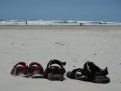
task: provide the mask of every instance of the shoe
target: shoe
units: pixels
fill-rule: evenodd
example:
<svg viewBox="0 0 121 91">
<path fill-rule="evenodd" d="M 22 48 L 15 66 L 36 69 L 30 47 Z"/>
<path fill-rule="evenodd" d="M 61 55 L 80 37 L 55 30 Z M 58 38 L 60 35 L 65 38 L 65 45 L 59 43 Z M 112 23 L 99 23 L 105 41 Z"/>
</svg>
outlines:
<svg viewBox="0 0 121 91">
<path fill-rule="evenodd" d="M 110 82 L 110 78 L 105 76 L 108 75 L 108 71 L 107 67 L 104 69 L 99 68 L 99 67 L 92 62 L 87 61 L 84 65 L 83 69 L 84 67 L 84 74 L 92 79 L 93 82 L 98 83 L 109 83 Z"/>
<path fill-rule="evenodd" d="M 28 67 L 25 62 L 20 62 L 16 64 L 13 68 L 11 72 L 11 75 L 18 76 L 27 76 L 28 68 Z"/>
<path fill-rule="evenodd" d="M 66 65 L 66 62 L 62 62 L 58 60 L 54 59 L 55 60 L 50 60 L 48 64 L 47 63 L 47 67 L 45 71 L 46 77 L 47 78 L 50 80 L 58 80 L 63 81 L 64 79 L 64 73 L 66 72 L 64 67 L 62 66 Z M 56 65 L 56 66 L 55 67 L 55 65 Z"/>
<path fill-rule="evenodd" d="M 87 61 L 84 65 L 83 70 L 84 68 L 84 74 L 88 76 L 93 77 L 96 75 L 101 75 L 106 76 L 108 73 L 107 67 L 104 69 L 99 68 L 99 67 L 92 62 Z"/>
<path fill-rule="evenodd" d="M 28 71 L 28 76 L 34 78 L 44 78 L 44 76 L 45 78 L 43 69 L 42 65 L 36 62 L 32 62 L 29 66 Z"/>
<path fill-rule="evenodd" d="M 77 69 L 73 69 L 72 71 L 68 71 L 66 74 L 68 78 L 73 79 L 85 81 L 91 81 L 91 79 L 87 76 L 83 74 L 83 69 L 79 68 L 75 68 Z"/>
</svg>

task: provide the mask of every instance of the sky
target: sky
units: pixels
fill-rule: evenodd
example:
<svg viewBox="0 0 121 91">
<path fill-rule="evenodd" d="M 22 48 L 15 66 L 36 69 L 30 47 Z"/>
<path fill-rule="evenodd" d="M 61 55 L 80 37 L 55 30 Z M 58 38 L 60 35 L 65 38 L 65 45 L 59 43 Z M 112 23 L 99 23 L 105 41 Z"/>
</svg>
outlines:
<svg viewBox="0 0 121 91">
<path fill-rule="evenodd" d="M 99 20 L 106 21 L 121 21 L 121 0 L 0 0 L 0 20 L 26 20 L 24 19 L 31 20 L 82 20 L 101 21 Z"/>
</svg>

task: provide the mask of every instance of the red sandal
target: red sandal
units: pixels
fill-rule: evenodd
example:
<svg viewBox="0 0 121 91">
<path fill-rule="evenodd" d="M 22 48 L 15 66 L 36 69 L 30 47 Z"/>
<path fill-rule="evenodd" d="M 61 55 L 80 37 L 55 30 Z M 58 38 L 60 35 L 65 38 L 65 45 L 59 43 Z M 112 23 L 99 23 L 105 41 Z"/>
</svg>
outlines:
<svg viewBox="0 0 121 91">
<path fill-rule="evenodd" d="M 20 62 L 16 64 L 13 68 L 11 72 L 11 75 L 18 76 L 22 75 L 23 76 L 27 76 L 28 71 L 28 67 L 25 62 Z"/>
<path fill-rule="evenodd" d="M 44 78 L 44 73 L 42 65 L 36 62 L 32 62 L 29 66 L 28 71 L 28 75 L 33 78 Z"/>
</svg>

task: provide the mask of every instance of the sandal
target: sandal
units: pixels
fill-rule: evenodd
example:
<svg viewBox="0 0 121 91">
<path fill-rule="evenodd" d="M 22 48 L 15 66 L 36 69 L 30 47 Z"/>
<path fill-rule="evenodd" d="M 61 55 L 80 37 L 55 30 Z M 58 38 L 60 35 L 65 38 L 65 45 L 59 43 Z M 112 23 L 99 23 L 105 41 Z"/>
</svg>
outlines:
<svg viewBox="0 0 121 91">
<path fill-rule="evenodd" d="M 28 71 L 28 76 L 29 76 L 33 78 L 43 78 L 44 77 L 44 73 L 42 65 L 36 62 L 32 62 L 29 66 Z"/>
<path fill-rule="evenodd" d="M 62 66 L 66 65 L 66 62 L 62 62 L 58 60 L 54 59 L 55 60 L 50 60 L 48 64 L 47 63 L 47 67 L 45 71 L 46 75 L 46 79 L 47 78 L 50 80 L 59 80 L 63 81 L 64 79 L 64 73 L 66 72 L 64 67 Z M 58 66 L 53 66 L 53 64 L 56 64 Z"/>
<path fill-rule="evenodd" d="M 22 75 L 23 76 L 27 76 L 28 68 L 28 67 L 25 62 L 20 62 L 16 64 L 13 68 L 11 72 L 11 75 L 18 76 Z"/>
</svg>

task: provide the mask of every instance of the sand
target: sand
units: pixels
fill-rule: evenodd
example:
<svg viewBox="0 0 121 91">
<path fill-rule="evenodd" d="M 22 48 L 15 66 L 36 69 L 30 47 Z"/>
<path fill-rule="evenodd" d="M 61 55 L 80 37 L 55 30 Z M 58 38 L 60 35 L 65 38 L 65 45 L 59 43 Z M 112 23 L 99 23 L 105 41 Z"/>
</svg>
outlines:
<svg viewBox="0 0 121 91">
<path fill-rule="evenodd" d="M 22 25 L 24 26 L 0 26 L 0 91 L 121 91 L 121 70 L 120 72 L 121 66 L 121 26 L 26 26 Z M 110 77 L 111 82 L 107 84 L 100 84 L 75 80 L 70 79 L 65 76 L 65 80 L 63 81 L 50 81 L 46 79 L 34 79 L 30 78 L 18 77 L 11 76 L 10 72 L 14 65 L 18 62 L 23 61 L 27 63 L 29 65 L 32 61 L 38 62 L 43 65 L 45 69 L 47 64 L 51 59 L 56 59 L 67 62 L 67 65 L 65 67 L 67 72 L 75 68 L 79 67 L 83 67 L 83 64 L 87 61 L 92 61 L 97 65 L 102 68 L 108 67 L 109 73 L 108 77 Z"/>
</svg>

